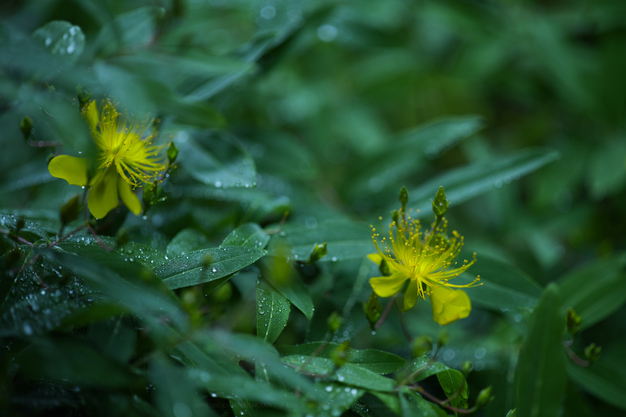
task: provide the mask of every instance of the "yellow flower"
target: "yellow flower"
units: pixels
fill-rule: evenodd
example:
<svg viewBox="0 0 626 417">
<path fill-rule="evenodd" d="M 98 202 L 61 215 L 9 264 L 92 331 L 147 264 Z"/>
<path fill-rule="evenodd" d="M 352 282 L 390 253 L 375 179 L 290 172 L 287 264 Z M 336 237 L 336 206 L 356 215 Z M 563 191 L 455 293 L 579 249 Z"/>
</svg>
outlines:
<svg viewBox="0 0 626 417">
<path fill-rule="evenodd" d="M 70 184 L 90 187 L 88 199 L 89 211 L 97 218 L 102 218 L 118 205 L 118 195 L 131 212 L 138 215 L 141 211 L 141 204 L 133 189 L 153 180 L 164 169 L 163 158 L 158 155 L 161 147 L 152 144 L 152 135 L 148 132 L 148 126 L 122 120 L 114 105 L 108 100 L 103 103 L 101 114 L 99 113 L 95 101 L 91 101 L 81 112 L 88 123 L 98 151 L 98 165 L 96 175 L 89 177 L 89 164 L 86 159 L 65 155 L 61 155 L 52 159 L 48 168 L 52 176 L 64 179 Z"/>
<path fill-rule="evenodd" d="M 444 325 L 468 316 L 471 310 L 471 301 L 464 291 L 452 288 L 466 288 L 478 285 L 480 278 L 476 278 L 471 284 L 457 285 L 448 282 L 470 267 L 475 261 L 475 253 L 472 262 L 465 261 L 458 268 L 455 260 L 463 245 L 463 239 L 455 230 L 451 238 L 446 237 L 447 221 L 443 220 L 443 225 L 435 227 L 431 230 L 422 233 L 420 222 L 406 217 L 406 213 L 401 210 L 397 221 L 392 221 L 389 227 L 389 238 L 383 238 L 380 246 L 378 239 L 379 235 L 373 227 L 373 241 L 378 253 L 368 255 L 369 259 L 379 265 L 384 262 L 390 275 L 371 278 L 370 283 L 376 294 L 382 297 L 390 297 L 400 292 L 408 279 L 409 283 L 403 299 L 403 309 L 408 310 L 416 304 L 418 298 L 429 296 L 432 308 L 433 318 L 439 324 Z"/>
</svg>

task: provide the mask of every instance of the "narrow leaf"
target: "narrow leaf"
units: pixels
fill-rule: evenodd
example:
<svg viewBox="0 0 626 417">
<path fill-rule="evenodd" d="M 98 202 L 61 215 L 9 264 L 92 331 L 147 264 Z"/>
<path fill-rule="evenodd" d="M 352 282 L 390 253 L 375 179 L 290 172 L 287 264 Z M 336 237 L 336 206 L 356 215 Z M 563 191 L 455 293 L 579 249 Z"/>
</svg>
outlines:
<svg viewBox="0 0 626 417">
<path fill-rule="evenodd" d="M 560 295 L 558 285 L 550 284 L 544 292 L 531 318 L 528 335 L 520 353 L 516 369 L 514 389 L 516 393 L 517 403 L 517 414 L 521 417 L 546 417 L 557 416 L 566 387 L 566 356 L 562 341 L 565 325 L 565 318 L 560 309 Z"/>
</svg>

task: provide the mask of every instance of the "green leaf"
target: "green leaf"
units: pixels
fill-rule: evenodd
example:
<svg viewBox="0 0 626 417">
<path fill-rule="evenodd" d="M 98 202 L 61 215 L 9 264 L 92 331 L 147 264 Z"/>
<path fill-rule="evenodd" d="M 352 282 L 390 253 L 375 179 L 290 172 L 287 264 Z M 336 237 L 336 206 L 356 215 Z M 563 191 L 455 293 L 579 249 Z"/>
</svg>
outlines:
<svg viewBox="0 0 626 417">
<path fill-rule="evenodd" d="M 58 244 L 58 246 L 67 252 L 72 253 L 99 263 L 105 266 L 115 272 L 123 276 L 138 276 L 139 274 L 148 272 L 148 267 L 152 268 L 162 263 L 166 260 L 165 255 L 158 251 L 148 246 L 133 242 L 128 242 L 124 246 L 117 248 L 115 239 L 103 236 L 99 237 L 100 241 L 114 250 L 108 251 L 99 245 L 95 238 L 90 235 L 84 236 L 76 236 L 76 235 Z"/>
<path fill-rule="evenodd" d="M 189 228 L 182 230 L 175 235 L 168 245 L 166 251 L 169 256 L 181 256 L 194 251 L 202 249 L 208 245 L 208 240 L 204 234 L 195 229 Z"/>
<path fill-rule="evenodd" d="M 424 183 L 417 188 L 410 191 L 411 201 L 411 207 L 421 211 L 415 215 L 419 217 L 427 216 L 430 211 L 432 196 L 441 185 L 445 188 L 447 197 L 450 202 L 451 206 L 457 205 L 492 189 L 497 188 L 530 173 L 559 158 L 559 152 L 543 148 L 530 148 L 509 156 L 495 158 L 490 161 L 469 165 L 449 171 Z M 396 209 L 395 205 L 390 210 Z"/>
<path fill-rule="evenodd" d="M 257 337 L 258 337 L 269 343 L 274 343 L 286 325 L 289 317 L 290 309 L 290 304 L 287 299 L 268 284 L 262 281 L 258 281 L 256 294 L 257 312 Z"/>
<path fill-rule="evenodd" d="M 256 168 L 253 160 L 249 155 L 240 153 L 229 160 L 225 160 L 214 155 L 207 150 L 197 141 L 190 137 L 183 141 L 177 141 L 180 151 L 179 158 L 181 167 L 199 182 L 219 188 L 243 187 L 248 188 L 256 186 Z"/>
<path fill-rule="evenodd" d="M 557 416 L 566 387 L 566 356 L 562 341 L 562 337 L 565 329 L 565 317 L 561 312 L 560 292 L 558 286 L 552 282 L 545 290 L 530 320 L 527 338 L 521 350 L 516 368 L 514 389 L 516 393 L 517 412 L 520 416 L 539 417 Z"/>
<path fill-rule="evenodd" d="M 52 21 L 37 29 L 33 34 L 33 38 L 37 40 L 40 44 L 52 54 L 67 57 L 68 61 L 75 62 L 82 53 L 85 46 L 85 37 L 80 27 L 65 21 Z"/>
<path fill-rule="evenodd" d="M 323 417 L 334 417 L 339 415 L 350 408 L 360 397 L 364 395 L 365 390 L 356 388 L 347 389 L 345 385 L 337 383 L 327 382 L 320 382 L 316 384 L 317 390 L 325 396 L 324 401 L 315 404 L 315 409 L 310 409 L 306 410 L 307 414 Z"/>
<path fill-rule="evenodd" d="M 335 366 L 334 361 L 328 358 L 316 357 L 310 360 L 302 370 L 319 375 L 325 375 L 333 380 L 349 385 L 376 391 L 391 392 L 395 389 L 396 384 L 395 380 L 384 377 L 363 367 L 351 363 L 347 363 L 343 366 L 334 372 Z M 299 355 L 283 357 L 281 360 L 285 363 L 298 367 L 298 368 L 306 362 L 309 357 Z"/>
<path fill-rule="evenodd" d="M 271 237 L 257 224 L 253 223 L 247 223 L 238 227 L 227 236 L 221 245 L 222 247 L 229 246 L 234 246 L 249 247 L 261 249 L 265 248 Z"/>
<path fill-rule="evenodd" d="M 442 152 L 452 146 L 460 140 L 469 137 L 484 126 L 484 118 L 477 116 L 462 116 L 460 117 L 451 117 L 419 126 L 404 133 L 392 144 L 388 146 L 386 152 L 378 154 L 364 162 L 357 170 L 359 171 L 355 178 L 350 181 L 349 195 L 356 197 L 360 194 L 367 192 L 378 192 L 389 186 L 397 186 L 398 182 L 426 166 L 426 160 L 435 158 Z"/>
<path fill-rule="evenodd" d="M 397 371 L 406 365 L 406 360 L 394 354 L 379 350 L 373 349 L 364 349 L 360 350 L 348 348 L 348 363 L 353 363 L 363 368 L 379 374 L 386 374 Z M 288 345 L 276 346 L 279 352 L 285 356 L 292 356 L 299 355 L 303 357 L 308 357 L 319 348 L 322 342 L 315 342 L 313 343 L 308 343 L 292 346 Z M 337 348 L 339 344 L 333 343 L 329 343 L 327 347 L 317 354 L 318 357 L 327 358 L 331 359 L 333 350 Z"/>
<path fill-rule="evenodd" d="M 624 254 L 606 259 L 596 260 L 566 275 L 559 280 L 563 302 L 563 312 L 572 307 L 582 320 L 581 329 L 587 328 L 609 316 L 620 308 L 626 300 L 626 275 L 624 271 L 626 260 Z"/>
<path fill-rule="evenodd" d="M 504 310 L 523 308 L 528 309 L 534 307 L 541 293 L 541 286 L 525 273 L 513 266 L 479 254 L 476 263 L 469 268 L 467 272 L 454 279 L 453 283 L 458 284 L 471 283 L 478 274 L 482 285 L 473 288 L 465 289 L 473 303 L 477 303 L 482 307 L 499 311 Z"/>
<path fill-rule="evenodd" d="M 89 260 L 55 250 L 45 249 L 40 251 L 49 261 L 61 263 L 61 267 L 68 269 L 83 279 L 93 290 L 98 291 L 109 300 L 113 300 L 146 322 L 151 328 L 151 334 L 157 336 L 170 335 L 172 327 L 183 333 L 188 329 L 187 317 L 180 306 L 177 300 L 170 291 L 160 284 L 156 278 L 152 279 L 147 275 L 143 281 L 141 275 L 132 275 L 125 279 L 103 265 Z"/>
<path fill-rule="evenodd" d="M 285 297 L 305 315 L 309 319 L 313 318 L 314 306 L 309 292 L 294 267 L 282 257 L 268 256 L 261 261 L 260 264 L 262 275 L 275 289 Z"/>
<path fill-rule="evenodd" d="M 363 258 L 368 254 L 374 252 L 371 236 L 371 230 L 364 224 L 360 224 L 348 221 L 334 221 L 323 223 L 315 227 L 291 225 L 285 225 L 281 233 L 273 236 L 268 247 L 268 253 L 277 254 L 279 250 L 288 247 L 294 260 L 306 260 L 316 243 L 327 242 L 327 255 L 320 259 L 319 262 L 332 262 Z"/>
<path fill-rule="evenodd" d="M 93 387 L 101 387 L 127 389 L 133 386 L 140 387 L 141 383 L 136 375 L 132 374 L 126 367 L 109 357 L 104 355 L 96 350 L 87 343 L 68 336 L 48 336 L 50 337 L 37 339 L 25 349 L 18 354 L 15 360 L 21 371 L 34 378 L 48 378 L 54 380 L 65 380 L 74 384 L 85 385 Z"/>
<path fill-rule="evenodd" d="M 400 150 L 417 150 L 429 159 L 433 159 L 459 141 L 472 135 L 484 127 L 485 121 L 482 116 L 469 115 L 463 116 L 449 117 L 422 125 L 403 133 L 400 137 L 400 142 L 398 145 Z"/>
<path fill-rule="evenodd" d="M 448 367 L 438 362 L 432 360 L 425 354 L 415 359 L 410 363 L 406 372 L 409 372 L 414 375 L 411 379 L 416 382 L 418 382 L 431 376 L 445 371 L 449 369 Z"/>
<path fill-rule="evenodd" d="M 169 288 L 174 289 L 196 285 L 217 280 L 230 275 L 252 264 L 264 256 L 266 252 L 260 249 L 245 247 L 222 247 L 196 251 L 173 259 L 155 268 L 155 273 Z"/>
<path fill-rule="evenodd" d="M 163 17 L 165 9 L 159 7 L 149 6 L 145 6 L 116 16 L 115 19 L 104 25 L 96 40 L 96 47 L 100 55 L 106 56 L 111 55 L 120 50 L 132 47 L 136 48 L 143 45 L 146 45 L 154 39 L 155 34 L 157 27 L 157 21 Z"/>
<path fill-rule="evenodd" d="M 271 345 L 254 336 L 237 334 L 221 331 L 196 333 L 193 337 L 195 363 L 206 360 L 207 355 L 215 356 L 219 352 L 227 352 L 238 361 L 243 359 L 260 365 L 267 373 L 267 380 L 280 381 L 286 386 L 290 387 L 293 391 L 298 390 L 313 400 L 320 400 L 324 397 L 319 395 L 312 382 L 300 374 L 294 369 L 283 364 L 275 350 Z M 272 402 L 281 401 L 285 403 L 284 392 L 271 389 L 271 385 L 264 383 L 248 384 L 250 389 L 240 384 L 244 380 L 224 381 L 223 385 L 220 375 L 216 378 L 210 379 L 210 382 L 216 390 L 223 391 L 227 395 L 228 389 L 235 390 L 244 398 L 248 398 L 262 402 Z M 234 375 L 242 373 L 250 381 L 255 382 L 243 369 L 237 366 L 234 370 L 228 370 L 233 360 L 228 360 L 223 354 L 212 359 L 213 364 L 206 368 L 209 372 L 216 366 L 221 366 L 224 372 Z M 259 388 L 266 385 L 265 389 Z M 230 388 L 226 388 L 226 382 Z"/>
<path fill-rule="evenodd" d="M 451 405 L 457 408 L 467 409 L 468 405 L 468 386 L 464 376 L 460 371 L 449 368 L 436 374 L 440 384 L 446 395 L 450 400 Z"/>
<path fill-rule="evenodd" d="M 404 388 L 399 395 L 402 417 L 442 417 L 448 415 L 440 407 L 426 400 L 419 394 Z"/>
<path fill-rule="evenodd" d="M 198 388 L 201 387 L 194 379 L 190 377 L 187 369 L 177 366 L 168 358 L 163 354 L 159 352 L 150 359 L 148 371 L 148 376 L 151 383 L 154 387 L 155 391 L 152 397 L 162 417 L 176 417 L 185 416 L 189 417 L 212 416 L 217 416 L 209 407 L 198 406 L 204 404 Z"/>
</svg>

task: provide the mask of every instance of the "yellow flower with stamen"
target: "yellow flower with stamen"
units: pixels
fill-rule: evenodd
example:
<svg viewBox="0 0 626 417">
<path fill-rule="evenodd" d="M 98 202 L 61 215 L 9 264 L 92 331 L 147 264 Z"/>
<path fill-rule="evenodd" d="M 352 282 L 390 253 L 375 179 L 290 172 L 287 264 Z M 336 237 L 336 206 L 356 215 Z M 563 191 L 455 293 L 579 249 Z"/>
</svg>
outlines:
<svg viewBox="0 0 626 417">
<path fill-rule="evenodd" d="M 379 235 L 373 226 L 373 240 L 377 253 L 369 254 L 368 258 L 380 266 L 383 261 L 390 275 L 371 278 L 370 283 L 375 293 L 382 297 L 391 297 L 402 290 L 407 280 L 409 281 L 403 300 L 403 309 L 407 310 L 413 307 L 420 297 L 425 299 L 429 295 L 434 320 L 441 325 L 445 325 L 468 316 L 471 310 L 471 302 L 466 293 L 458 288 L 467 288 L 479 285 L 479 277 L 469 284 L 461 285 L 453 285 L 450 281 L 465 271 L 476 261 L 475 254 L 471 262 L 465 260 L 459 267 L 455 261 L 463 245 L 463 239 L 455 230 L 449 239 L 446 234 L 447 222 L 444 218 L 442 224 L 423 232 L 419 221 L 406 216 L 401 209 L 397 221 L 392 221 L 389 227 L 389 238 L 384 237 L 379 243 Z"/>
<path fill-rule="evenodd" d="M 138 124 L 133 121 L 124 120 L 110 100 L 102 102 L 102 111 L 98 112 L 96 101 L 90 101 L 82 110 L 82 114 L 88 123 L 98 151 L 98 164 L 96 174 L 90 178 L 89 173 L 89 164 L 87 159 L 64 155 L 53 158 L 48 166 L 50 174 L 55 177 L 64 179 L 70 184 L 89 187 L 88 206 L 91 213 L 97 218 L 102 218 L 117 206 L 119 197 L 132 213 L 141 214 L 141 204 L 133 189 L 153 180 L 165 169 L 163 156 L 158 156 L 162 147 L 152 144 L 153 135 L 149 131 L 149 124 Z"/>
</svg>

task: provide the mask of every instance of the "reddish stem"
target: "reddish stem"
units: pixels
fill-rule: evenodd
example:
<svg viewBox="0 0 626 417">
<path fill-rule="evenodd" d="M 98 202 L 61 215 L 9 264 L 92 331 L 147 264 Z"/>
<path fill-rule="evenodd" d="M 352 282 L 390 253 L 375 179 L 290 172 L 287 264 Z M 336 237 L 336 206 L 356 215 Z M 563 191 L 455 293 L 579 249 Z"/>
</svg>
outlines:
<svg viewBox="0 0 626 417">
<path fill-rule="evenodd" d="M 587 367 L 592 363 L 579 357 L 570 347 L 573 343 L 573 342 L 574 341 L 570 340 L 568 341 L 564 341 L 563 343 L 567 353 L 570 359 L 576 364 L 582 367 Z"/>
<path fill-rule="evenodd" d="M 383 324 L 387 317 L 392 307 L 395 302 L 397 296 L 393 296 L 389 301 L 384 311 L 379 320 L 376 324 L 374 328 L 376 330 Z"/>
<path fill-rule="evenodd" d="M 439 399 L 433 395 L 426 391 L 420 386 L 416 385 L 415 387 L 411 387 L 427 398 L 431 400 L 439 405 L 444 407 L 452 411 L 463 414 L 468 414 L 472 413 L 476 411 L 475 407 L 470 409 L 460 409 L 447 404 L 447 402 Z"/>
</svg>

